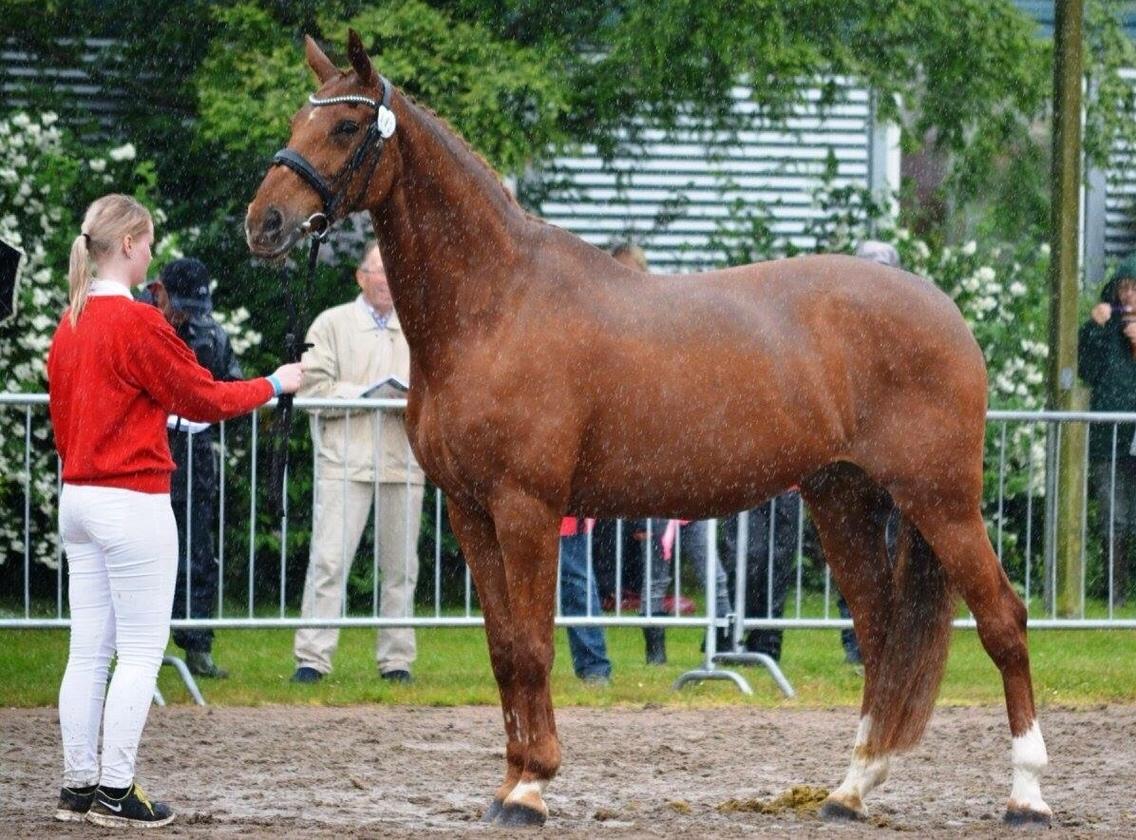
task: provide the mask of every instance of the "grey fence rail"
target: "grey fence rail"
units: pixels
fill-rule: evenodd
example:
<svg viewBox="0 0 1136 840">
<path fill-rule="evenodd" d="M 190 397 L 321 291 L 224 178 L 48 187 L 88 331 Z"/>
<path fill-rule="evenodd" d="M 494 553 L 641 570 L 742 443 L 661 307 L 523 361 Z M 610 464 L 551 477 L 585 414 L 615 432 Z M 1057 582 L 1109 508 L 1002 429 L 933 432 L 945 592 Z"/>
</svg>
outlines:
<svg viewBox="0 0 1136 840">
<path fill-rule="evenodd" d="M 219 481 L 215 542 L 221 585 L 214 618 L 174 617 L 174 628 L 421 627 L 476 626 L 482 623 L 469 573 L 443 549 L 444 500 L 434 487 L 427 492 L 423 518 L 433 536 L 432 551 L 419 551 L 419 598 L 411 615 L 379 615 L 379 535 L 363 540 L 352 562 L 369 583 L 368 609 L 349 610 L 346 590 L 341 615 L 327 620 L 300 617 L 295 576 L 304 572 L 293 537 L 306 536 L 312 513 L 310 501 L 267 526 L 260 510 L 267 475 L 258 453 L 266 427 L 261 411 L 219 427 L 215 444 Z M 1136 628 L 1136 609 L 1113 596 L 1114 540 L 1104 539 L 1119 529 L 1119 523 L 1102 522 L 1087 478 L 1080 489 L 1081 557 L 1072 566 L 1056 562 L 1055 505 L 1059 478 L 1054 451 L 1078 429 L 1084 438 L 1084 459 L 1088 458 L 1086 426 L 1112 433 L 1111 492 L 1124 487 L 1132 443 L 1121 424 L 1136 423 L 1136 414 L 992 411 L 988 415 L 986 514 L 992 543 L 1016 586 L 1031 608 L 1030 628 Z M 762 628 L 845 628 L 851 625 L 837 610 L 837 591 L 807 536 L 807 514 L 797 514 L 793 567 L 783 615 L 746 608 L 743 589 L 735 584 L 748 572 L 741 537 L 736 557 L 719 557 L 718 522 L 706 529 L 705 546 L 694 546 L 681 530 L 670 565 L 669 604 L 663 613 L 643 614 L 625 599 L 624 576 L 629 569 L 638 569 L 642 591 L 651 592 L 652 563 L 624 548 L 626 523 L 617 523 L 614 551 L 606 551 L 605 562 L 614 568 L 613 608 L 596 615 L 557 616 L 557 626 L 731 627 L 737 642 L 745 631 Z M 23 517 L 8 533 L 8 545 L 0 544 L 0 575 L 23 590 L 0 592 L 0 628 L 59 628 L 68 626 L 65 592 L 66 566 L 55 530 L 54 504 L 60 481 L 60 466 L 51 447 L 46 395 L 0 394 L 0 443 L 9 468 L 0 478 L 0 501 L 9 520 Z M 348 422 L 379 423 L 386 412 L 402 412 L 404 400 L 297 400 L 296 408 L 320 419 L 320 412 L 349 410 Z M 732 579 L 729 614 L 715 608 L 719 561 Z M 314 457 L 293 465 L 289 480 L 316 483 L 319 466 Z M 240 581 L 245 594 L 238 610 L 224 592 L 226 582 Z M 1073 586 L 1075 609 L 1059 610 L 1058 592 Z M 772 528 L 765 564 L 771 582 L 775 572 Z M 279 547 L 273 557 L 262 547 L 269 535 Z M 54 593 L 44 594 L 44 578 L 54 576 Z M 593 575 L 593 545 L 589 542 L 588 576 Z M 973 619 L 959 618 L 955 626 L 974 627 Z M 705 563 L 703 574 L 694 574 L 693 562 Z M 1080 579 L 1069 581 L 1068 568 L 1075 569 Z M 298 423 L 293 436 L 309 435 Z M 718 655 L 711 639 L 706 656 Z M 699 559 L 687 563 L 683 553 Z M 648 532 L 643 551 L 652 543 Z"/>
</svg>

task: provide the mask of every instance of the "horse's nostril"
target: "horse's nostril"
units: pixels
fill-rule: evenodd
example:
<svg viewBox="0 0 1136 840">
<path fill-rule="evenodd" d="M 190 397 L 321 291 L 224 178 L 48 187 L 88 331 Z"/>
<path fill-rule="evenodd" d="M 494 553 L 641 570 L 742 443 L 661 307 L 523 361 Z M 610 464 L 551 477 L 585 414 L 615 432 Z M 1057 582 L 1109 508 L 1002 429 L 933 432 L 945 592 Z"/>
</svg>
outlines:
<svg viewBox="0 0 1136 840">
<path fill-rule="evenodd" d="M 281 229 L 283 224 L 283 215 L 275 208 L 269 208 L 266 212 L 263 227 L 263 232 L 270 235 L 278 233 Z"/>
</svg>

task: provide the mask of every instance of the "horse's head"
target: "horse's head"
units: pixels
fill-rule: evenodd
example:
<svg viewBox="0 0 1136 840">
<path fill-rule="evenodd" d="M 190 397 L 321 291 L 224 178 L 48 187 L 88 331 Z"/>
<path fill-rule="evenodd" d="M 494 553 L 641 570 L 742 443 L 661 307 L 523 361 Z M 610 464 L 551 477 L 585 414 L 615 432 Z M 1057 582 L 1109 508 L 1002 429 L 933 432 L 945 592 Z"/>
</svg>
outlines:
<svg viewBox="0 0 1136 840">
<path fill-rule="evenodd" d="M 395 124 L 389 83 L 376 72 L 358 34 L 352 29 L 347 40 L 351 69 L 339 71 L 310 36 L 306 38 L 306 60 L 320 82 L 320 88 L 294 116 L 288 147 L 277 153 L 246 214 L 246 237 L 252 253 L 268 259 L 280 258 L 308 234 L 321 235 L 334 221 L 357 210 L 375 206 L 388 193 L 394 177 L 393 149 Z"/>
</svg>

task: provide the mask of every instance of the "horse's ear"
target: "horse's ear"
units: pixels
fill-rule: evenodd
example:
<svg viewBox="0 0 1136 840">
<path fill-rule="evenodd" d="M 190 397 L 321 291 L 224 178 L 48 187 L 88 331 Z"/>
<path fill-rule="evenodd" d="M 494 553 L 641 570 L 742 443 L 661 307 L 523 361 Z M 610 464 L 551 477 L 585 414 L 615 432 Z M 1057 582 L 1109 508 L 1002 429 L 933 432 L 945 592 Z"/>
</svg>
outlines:
<svg viewBox="0 0 1136 840">
<path fill-rule="evenodd" d="M 317 77 L 321 84 L 326 83 L 329 79 L 338 74 L 338 70 L 332 62 L 320 48 L 312 37 L 305 35 L 305 46 L 307 62 Z"/>
<path fill-rule="evenodd" d="M 361 38 L 355 30 L 349 28 L 347 51 L 349 60 L 363 86 L 368 87 L 375 82 L 375 70 Z"/>
</svg>

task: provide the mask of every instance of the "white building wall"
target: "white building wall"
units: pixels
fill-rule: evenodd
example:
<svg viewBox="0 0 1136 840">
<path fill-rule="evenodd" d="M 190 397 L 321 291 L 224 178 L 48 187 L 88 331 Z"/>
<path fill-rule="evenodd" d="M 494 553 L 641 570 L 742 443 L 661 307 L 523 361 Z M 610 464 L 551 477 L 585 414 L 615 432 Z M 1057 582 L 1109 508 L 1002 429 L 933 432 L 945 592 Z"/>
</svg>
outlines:
<svg viewBox="0 0 1136 840">
<path fill-rule="evenodd" d="M 733 89 L 734 108 L 752 123 L 736 137 L 706 131 L 691 120 L 672 135 L 644 126 L 640 153 L 623 155 L 605 164 L 592 146 L 554 160 L 551 165 L 527 175 L 526 182 L 536 181 L 546 196 L 534 209 L 544 218 L 602 248 L 629 238 L 643 247 L 654 270 L 679 272 L 705 269 L 721 262 L 722 254 L 711 247 L 710 237 L 728 230 L 732 206 L 740 200 L 742 207 L 767 207 L 775 236 L 805 250 L 816 244 L 806 228 L 823 213 L 814 206 L 814 192 L 822 185 L 830 157 L 836 161 L 836 174 L 831 186 L 863 185 L 881 196 L 899 191 L 899 128 L 876 124 L 870 91 L 842 80 L 837 105 L 822 105 L 820 89 L 812 89 L 784 126 L 770 127 L 741 85 Z"/>
</svg>

